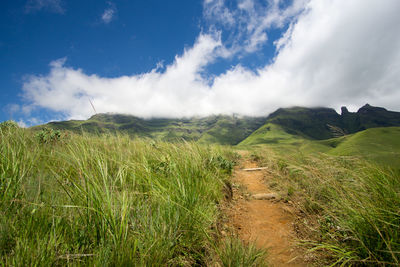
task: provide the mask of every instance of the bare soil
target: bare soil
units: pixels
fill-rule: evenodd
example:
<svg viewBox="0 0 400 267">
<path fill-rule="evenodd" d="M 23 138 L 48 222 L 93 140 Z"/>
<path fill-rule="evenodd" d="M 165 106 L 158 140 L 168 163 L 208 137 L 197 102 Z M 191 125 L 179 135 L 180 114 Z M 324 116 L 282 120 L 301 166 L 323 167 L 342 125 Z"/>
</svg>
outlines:
<svg viewBox="0 0 400 267">
<path fill-rule="evenodd" d="M 295 246 L 296 237 L 294 227 L 296 217 L 294 208 L 277 198 L 263 199 L 253 199 L 252 195 L 269 193 L 274 194 L 268 187 L 266 183 L 269 175 L 268 170 L 246 171 L 242 169 L 261 167 L 246 158 L 239 167 L 235 169 L 233 182 L 235 186 L 233 192 L 233 199 L 230 207 L 227 211 L 230 226 L 236 231 L 241 239 L 245 242 L 254 242 L 258 248 L 266 249 L 268 253 L 268 261 L 271 266 L 312 266 L 305 261 L 303 249 Z"/>
</svg>

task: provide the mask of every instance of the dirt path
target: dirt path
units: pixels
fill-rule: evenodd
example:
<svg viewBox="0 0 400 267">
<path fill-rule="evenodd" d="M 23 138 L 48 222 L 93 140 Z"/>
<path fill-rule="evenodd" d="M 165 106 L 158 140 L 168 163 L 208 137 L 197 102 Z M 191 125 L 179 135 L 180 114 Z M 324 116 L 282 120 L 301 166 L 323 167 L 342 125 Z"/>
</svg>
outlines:
<svg viewBox="0 0 400 267">
<path fill-rule="evenodd" d="M 246 171 L 239 168 L 235 170 L 234 183 L 246 190 L 234 190 L 233 195 L 233 205 L 228 213 L 232 225 L 236 230 L 243 241 L 254 241 L 257 247 L 267 249 L 268 253 L 268 260 L 271 266 L 308 266 L 304 260 L 302 251 L 294 247 L 294 243 L 295 237 L 293 229 L 294 216 L 292 208 L 278 199 L 271 199 L 274 195 L 265 183 L 265 176 L 268 177 L 266 170 Z M 244 160 L 241 167 L 246 168 L 257 168 L 257 164 L 248 160 Z M 271 193 L 265 196 L 269 199 L 253 199 L 263 193 Z"/>
</svg>

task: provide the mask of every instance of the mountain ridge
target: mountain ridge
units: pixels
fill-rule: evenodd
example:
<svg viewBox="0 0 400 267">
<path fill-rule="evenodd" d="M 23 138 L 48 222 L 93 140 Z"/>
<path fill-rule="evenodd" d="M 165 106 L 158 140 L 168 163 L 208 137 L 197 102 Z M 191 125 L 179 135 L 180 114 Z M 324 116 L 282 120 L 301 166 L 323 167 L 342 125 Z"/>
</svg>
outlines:
<svg viewBox="0 0 400 267">
<path fill-rule="evenodd" d="M 96 114 L 86 120 L 77 120 L 54 122 L 32 128 L 39 129 L 44 126 L 61 130 L 69 130 L 77 132 L 85 131 L 93 133 L 116 132 L 123 132 L 132 136 L 145 137 L 167 141 L 173 141 L 182 139 L 190 141 L 197 141 L 203 143 L 217 143 L 227 145 L 236 145 L 245 141 L 253 135 L 265 135 L 270 129 L 284 132 L 291 135 L 313 140 L 322 140 L 354 133 L 371 128 L 381 127 L 400 126 L 400 112 L 389 111 L 381 107 L 376 107 L 366 104 L 354 112 L 349 112 L 346 107 L 341 107 L 341 114 L 337 113 L 334 109 L 325 107 L 300 107 L 280 108 L 266 116 L 255 117 L 234 115 L 213 115 L 205 117 L 177 118 L 159 118 L 143 119 L 132 115 L 104 113 Z M 257 138 L 267 143 L 279 141 L 278 135 L 274 134 L 273 139 L 263 138 Z M 246 142 L 250 144 L 255 142 Z"/>
<path fill-rule="evenodd" d="M 279 125 L 288 133 L 299 135 L 311 139 L 323 140 L 342 135 L 355 133 L 366 129 L 380 127 L 400 126 L 400 112 L 389 111 L 381 107 L 376 107 L 366 104 L 354 112 L 349 112 L 344 105 L 341 109 L 341 114 L 337 113 L 334 109 L 330 108 L 322 107 L 307 108 L 303 107 L 281 108 L 270 114 L 267 118 L 266 123 L 273 123 Z"/>
<path fill-rule="evenodd" d="M 227 145 L 235 145 L 242 141 L 254 131 L 264 124 L 266 117 L 250 117 L 234 115 L 214 115 L 206 117 L 181 118 L 177 119 L 161 118 L 143 119 L 135 116 L 123 114 L 110 114 L 102 113 L 94 115 L 87 120 L 76 120 L 53 122 L 33 127 L 33 129 L 40 129 L 44 127 L 60 130 L 68 130 L 76 132 L 104 133 L 109 132 L 113 133 L 120 132 L 136 137 L 146 137 L 166 141 L 174 141 L 183 139 L 189 141 L 197 141 L 203 143 L 217 143 Z"/>
</svg>

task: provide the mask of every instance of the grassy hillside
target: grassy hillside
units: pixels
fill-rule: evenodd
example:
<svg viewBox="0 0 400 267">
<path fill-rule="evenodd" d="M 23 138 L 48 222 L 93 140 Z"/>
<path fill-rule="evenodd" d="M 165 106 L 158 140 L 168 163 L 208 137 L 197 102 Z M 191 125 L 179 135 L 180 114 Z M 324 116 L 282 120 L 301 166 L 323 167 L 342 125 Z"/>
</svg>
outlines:
<svg viewBox="0 0 400 267">
<path fill-rule="evenodd" d="M 0 128 L 0 240 L 0 261 L 7 266 L 37 265 L 46 266 L 52 265 L 159 266 L 219 265 L 224 266 L 262 266 L 264 254 L 234 238 L 222 238 L 218 229 L 219 205 L 229 185 L 230 176 L 236 156 L 232 148 L 188 142 L 169 143 L 117 134 L 90 135 L 47 130 L 38 132 L 22 129 L 12 123 L 1 123 Z M 239 149 L 249 149 L 252 158 L 259 161 L 258 165 L 268 167 L 269 186 L 299 211 L 296 230 L 311 254 L 318 252 L 317 256 L 328 264 L 359 265 L 398 265 L 400 252 L 400 179 L 399 175 L 400 127 L 372 128 L 355 134 L 324 140 L 316 140 L 289 133 L 280 125 L 268 122 L 238 145 Z M 230 120 L 215 118 L 214 127 L 226 129 L 235 124 Z M 219 139 L 227 133 L 217 131 L 201 137 Z M 157 127 L 168 125 L 171 121 L 157 120 Z M 101 119 L 98 123 L 115 125 L 115 121 Z M 120 125 L 131 123 L 120 116 L 117 121 Z M 67 122 L 78 125 L 82 122 Z M 200 142 L 211 142 L 200 138 Z M 141 124 L 145 129 L 150 125 Z"/>
<path fill-rule="evenodd" d="M 11 123 L 1 123 L 0 128 L 0 216 L 0 262 L 6 266 L 57 266 L 62 265 L 89 266 L 188 266 L 231 262 L 235 267 L 244 262 L 249 266 L 259 266 L 260 252 L 234 239 L 222 241 L 217 230 L 218 204 L 224 197 L 223 193 L 233 166 L 234 153 L 225 148 L 188 143 L 175 144 L 137 139 L 133 140 L 125 135 L 74 135 L 50 130 L 34 134 Z"/>
<path fill-rule="evenodd" d="M 320 142 L 321 143 L 333 147 L 328 153 L 332 155 L 347 156 L 358 156 L 376 163 L 387 165 L 399 168 L 400 166 L 400 127 L 387 127 L 383 128 L 373 128 L 362 131 L 352 135 Z"/>
<path fill-rule="evenodd" d="M 164 118 L 142 119 L 131 115 L 115 114 L 96 114 L 87 120 L 79 121 L 71 121 L 51 122 L 45 125 L 33 127 L 38 130 L 44 127 L 62 130 L 69 130 L 79 133 L 83 132 L 96 133 L 123 133 L 137 137 L 145 137 L 165 141 L 198 141 L 202 143 L 216 143 L 226 145 L 236 145 L 240 143 L 248 145 L 266 143 L 271 144 L 297 142 L 291 139 L 299 139 L 301 143 L 305 140 L 324 140 L 357 132 L 370 128 L 379 127 L 400 126 L 400 113 L 389 111 L 383 108 L 374 107 L 367 104 L 354 113 L 350 112 L 343 106 L 341 115 L 331 108 L 307 108 L 303 107 L 281 108 L 272 113 L 267 117 L 255 117 L 215 115 L 202 118 L 162 119 Z M 270 127 L 274 128 L 264 137 L 262 136 Z M 251 135 L 250 140 L 244 140 Z"/>
<path fill-rule="evenodd" d="M 341 116 L 335 110 L 328 108 L 307 108 L 303 107 L 281 108 L 267 116 L 265 127 L 264 126 L 249 137 L 250 140 L 244 140 L 241 144 L 282 143 L 287 143 L 288 139 L 295 139 L 324 140 L 349 134 L 371 128 L 381 127 L 400 126 L 400 113 L 387 110 L 383 108 L 371 106 L 367 104 L 354 113 L 349 111 L 343 106 Z M 272 123 L 277 127 L 267 134 L 266 130 Z M 274 130 L 277 135 L 273 136 Z M 294 136 L 289 138 L 288 134 Z M 265 133 L 265 137 L 261 136 Z"/>
<path fill-rule="evenodd" d="M 238 146 L 242 148 L 252 149 L 251 146 L 267 146 L 274 150 L 277 153 L 287 154 L 290 153 L 295 153 L 299 151 L 306 153 L 317 152 L 325 152 L 330 151 L 331 147 L 313 140 L 308 139 L 297 135 L 287 133 L 281 126 L 271 123 L 267 123 L 253 133 L 239 144 Z"/>
<path fill-rule="evenodd" d="M 330 126 L 341 127 L 340 115 L 334 110 L 329 108 L 312 108 L 294 107 L 292 108 L 279 109 L 267 117 L 267 122 L 281 126 L 286 132 L 290 134 L 312 139 L 327 139 L 333 137 L 334 133 Z"/>
<path fill-rule="evenodd" d="M 114 114 L 97 114 L 87 120 L 81 121 L 74 121 L 52 122 L 44 125 L 53 129 L 68 130 L 76 132 L 103 133 L 109 132 L 113 133 L 120 132 L 128 134 L 131 136 L 142 137 L 148 137 L 156 140 L 169 141 L 178 141 L 183 139 L 187 141 L 195 141 L 200 140 L 201 143 L 216 143 L 220 144 L 233 145 L 237 144 L 266 122 L 264 117 L 259 117 L 217 116 L 211 116 L 203 118 L 173 119 L 149 119 L 147 120 L 128 115 Z M 43 126 L 38 126 L 33 129 L 41 129 Z"/>
<path fill-rule="evenodd" d="M 287 133 L 281 126 L 271 123 L 267 123 L 255 131 L 248 137 L 239 144 L 242 145 L 246 145 L 269 144 L 295 144 L 301 141 L 301 137 L 291 134 Z"/>
<path fill-rule="evenodd" d="M 279 153 L 295 153 L 297 150 L 303 153 L 320 152 L 327 153 L 331 155 L 342 156 L 355 156 L 380 165 L 390 166 L 394 168 L 399 168 L 400 164 L 400 127 L 390 127 L 372 128 L 353 134 L 325 140 L 315 140 L 304 138 L 300 136 L 287 133 L 281 126 L 272 123 L 268 123 L 263 126 L 254 132 L 247 138 L 238 145 L 241 147 L 248 147 L 256 145 L 267 145 Z"/>
</svg>

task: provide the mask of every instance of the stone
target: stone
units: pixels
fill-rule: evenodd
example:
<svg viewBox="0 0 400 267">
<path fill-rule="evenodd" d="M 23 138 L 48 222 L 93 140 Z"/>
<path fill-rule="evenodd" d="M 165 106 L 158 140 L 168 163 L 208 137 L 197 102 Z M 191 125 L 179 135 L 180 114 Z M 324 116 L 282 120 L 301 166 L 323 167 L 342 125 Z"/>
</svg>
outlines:
<svg viewBox="0 0 400 267">
<path fill-rule="evenodd" d="M 266 200 L 277 199 L 278 197 L 279 196 L 275 193 L 261 193 L 257 194 L 254 194 L 252 197 L 253 199 L 258 200 Z"/>
</svg>

